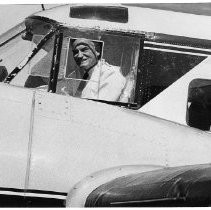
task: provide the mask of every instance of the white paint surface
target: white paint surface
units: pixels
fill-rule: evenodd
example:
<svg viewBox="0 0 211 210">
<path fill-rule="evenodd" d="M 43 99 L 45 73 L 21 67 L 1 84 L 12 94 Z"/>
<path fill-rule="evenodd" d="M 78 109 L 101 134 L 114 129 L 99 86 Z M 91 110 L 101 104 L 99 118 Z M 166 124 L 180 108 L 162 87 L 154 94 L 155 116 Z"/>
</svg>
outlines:
<svg viewBox="0 0 211 210">
<path fill-rule="evenodd" d="M 207 163 L 211 162 L 210 148 L 211 150 L 210 134 L 156 118 L 152 117 L 148 115 L 108 105 L 80 99 L 46 93 L 37 92 L 36 99 L 33 136 L 29 189 L 46 189 L 56 191 L 66 192 L 78 182 L 91 173 L 113 167 L 128 165 L 138 165 L 147 164 L 172 166 Z M 194 156 L 189 155 L 194 153 Z"/>
<path fill-rule="evenodd" d="M 36 15 L 44 16 L 57 21 L 64 25 L 76 27 L 92 28 L 96 28 L 104 30 L 108 29 L 111 30 L 119 29 L 120 30 L 131 30 L 153 32 L 162 33 L 196 38 L 207 39 L 209 40 L 211 36 L 211 31 L 206 29 L 211 27 L 211 16 L 205 16 L 189 14 L 153 9 L 145 8 L 129 7 L 129 19 L 128 23 L 119 23 L 106 21 L 92 20 L 78 19 L 69 17 L 70 7 L 72 5 L 64 5 L 66 6 L 59 7 L 55 9 L 37 13 Z"/>
<path fill-rule="evenodd" d="M 30 129 L 31 110 L 32 102 L 32 98 L 33 92 L 30 90 L 19 88 L 9 86 L 1 83 L 0 86 L 0 124 L 1 129 L 0 136 L 0 186 L 2 187 L 24 189 L 25 187 L 25 181 L 27 164 L 28 154 L 28 148 Z"/>
<path fill-rule="evenodd" d="M 33 1 L 34 2 L 30 2 L 30 4 L 21 4 L 17 4 L 18 2 L 15 4 L 6 4 L 11 2 L 4 2 L 4 4 L 0 4 L 0 34 L 4 33 L 8 30 L 20 23 L 27 17 L 37 12 L 42 11 L 41 3 Z M 57 4 L 46 4 L 44 5 L 45 9 L 48 9 L 59 5 Z"/>
</svg>

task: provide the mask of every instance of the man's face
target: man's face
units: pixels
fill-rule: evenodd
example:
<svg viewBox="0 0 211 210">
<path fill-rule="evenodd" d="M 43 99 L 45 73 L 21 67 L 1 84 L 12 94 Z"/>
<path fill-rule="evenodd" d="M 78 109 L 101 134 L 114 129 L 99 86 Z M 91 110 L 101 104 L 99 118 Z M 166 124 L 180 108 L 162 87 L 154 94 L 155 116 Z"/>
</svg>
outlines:
<svg viewBox="0 0 211 210">
<path fill-rule="evenodd" d="M 84 70 L 88 70 L 94 66 L 95 65 L 96 65 L 98 60 L 97 59 L 95 55 L 89 47 L 85 45 L 82 44 L 77 46 L 76 47 L 73 51 L 73 56 L 75 60 L 77 65 L 82 69 Z"/>
</svg>

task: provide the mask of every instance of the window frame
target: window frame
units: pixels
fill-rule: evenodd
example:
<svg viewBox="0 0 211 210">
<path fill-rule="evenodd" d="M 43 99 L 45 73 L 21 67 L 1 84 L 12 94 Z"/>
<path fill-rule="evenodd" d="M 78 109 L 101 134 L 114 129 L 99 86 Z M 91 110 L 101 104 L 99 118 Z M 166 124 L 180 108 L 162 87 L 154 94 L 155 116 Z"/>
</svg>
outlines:
<svg viewBox="0 0 211 210">
<path fill-rule="evenodd" d="M 60 60 L 62 48 L 63 34 L 62 32 L 57 32 L 54 41 L 54 46 L 52 64 L 50 72 L 48 87 L 47 93 L 48 92 L 56 93 L 56 89 L 58 78 L 58 76 L 60 64 Z"/>
<path fill-rule="evenodd" d="M 140 76 L 141 72 L 138 68 L 140 62 L 142 62 L 142 56 L 144 48 L 145 34 L 139 34 L 127 32 L 115 31 L 102 31 L 102 33 L 110 34 L 120 36 L 134 37 L 139 38 L 140 43 L 139 48 L 139 54 L 137 68 L 137 75 L 135 83 L 135 90 L 134 103 L 126 103 L 122 102 L 108 101 L 96 99 L 85 99 L 103 103 L 114 105 L 131 109 L 138 110 L 141 106 L 140 102 L 141 97 L 139 93 L 140 91 Z M 48 91 L 56 93 L 56 89 L 58 77 L 58 72 L 56 72 L 57 76 L 54 80 L 54 86 L 51 86 L 53 87 L 48 89 L 50 90 Z M 62 42 L 60 42 L 60 46 L 55 53 L 59 55 L 61 54 L 62 46 Z M 54 72 L 53 65 L 52 66 L 51 73 L 49 74 L 53 75 L 53 70 Z M 59 67 L 60 63 L 56 62 L 58 63 L 58 69 L 55 70 L 58 71 L 59 71 Z M 52 75 L 49 81 L 53 80 L 53 76 Z M 88 31 L 92 31 L 90 28 Z M 64 30 L 63 32 L 63 38 L 64 36 Z M 99 35 L 101 32 L 98 31 Z M 60 35 L 62 32 L 61 30 Z M 65 28 L 62 29 L 65 30 Z M 79 30 L 78 30 L 79 32 L 81 31 Z M 98 40 L 101 41 L 103 40 Z M 66 75 L 66 70 L 65 73 Z"/>
</svg>

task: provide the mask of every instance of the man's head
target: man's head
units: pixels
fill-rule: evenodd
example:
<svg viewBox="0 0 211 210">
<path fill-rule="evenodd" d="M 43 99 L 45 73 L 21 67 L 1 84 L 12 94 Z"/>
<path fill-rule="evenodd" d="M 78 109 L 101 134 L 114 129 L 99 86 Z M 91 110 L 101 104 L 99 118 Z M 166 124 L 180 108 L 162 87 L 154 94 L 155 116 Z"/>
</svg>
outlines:
<svg viewBox="0 0 211 210">
<path fill-rule="evenodd" d="M 80 39 L 76 39 L 72 44 L 73 56 L 75 60 L 77 65 L 82 69 L 86 71 L 87 71 L 98 63 L 99 54 L 100 53 L 96 51 L 94 43 L 90 40 L 83 38 L 78 38 Z"/>
</svg>

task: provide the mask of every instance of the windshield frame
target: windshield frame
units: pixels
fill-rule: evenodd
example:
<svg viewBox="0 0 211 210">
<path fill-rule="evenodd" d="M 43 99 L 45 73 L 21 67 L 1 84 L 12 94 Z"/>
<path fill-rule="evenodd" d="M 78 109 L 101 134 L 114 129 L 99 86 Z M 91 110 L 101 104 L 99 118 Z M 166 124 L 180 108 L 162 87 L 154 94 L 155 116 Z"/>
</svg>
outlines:
<svg viewBox="0 0 211 210">
<path fill-rule="evenodd" d="M 137 33 L 127 32 L 108 30 L 104 31 L 94 30 L 97 34 L 98 32 L 98 36 L 102 35 L 102 33 L 109 35 L 109 34 L 117 36 L 125 36 L 139 39 L 139 49 L 137 63 L 136 78 L 134 86 L 135 87 L 134 94 L 134 102 L 127 102 L 109 101 L 97 99 L 84 98 L 80 98 L 82 99 L 90 100 L 94 101 L 109 104 L 127 108 L 137 110 L 140 108 L 140 102 L 141 98 L 140 91 L 140 82 L 141 72 L 138 68 L 140 62 L 142 62 L 142 56 L 145 38 L 145 34 L 141 33 L 139 34 Z M 70 35 L 68 32 L 67 35 L 65 31 L 73 30 L 79 32 L 81 31 L 81 29 L 78 29 L 70 27 L 63 27 L 63 30 L 60 32 L 63 32 L 64 36 L 65 37 Z M 103 42 L 103 40 L 96 40 L 96 38 L 91 38 L 95 41 Z M 90 30 L 93 34 L 93 30 L 91 29 L 87 29 L 87 34 Z M 82 30 L 82 32 L 83 31 L 86 29 Z M 55 86 L 53 89 L 56 88 Z M 65 74 L 66 76 L 66 71 Z M 58 81 L 58 76 L 57 79 Z"/>
</svg>

